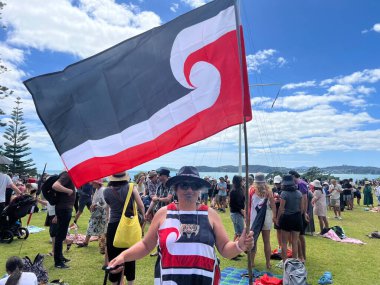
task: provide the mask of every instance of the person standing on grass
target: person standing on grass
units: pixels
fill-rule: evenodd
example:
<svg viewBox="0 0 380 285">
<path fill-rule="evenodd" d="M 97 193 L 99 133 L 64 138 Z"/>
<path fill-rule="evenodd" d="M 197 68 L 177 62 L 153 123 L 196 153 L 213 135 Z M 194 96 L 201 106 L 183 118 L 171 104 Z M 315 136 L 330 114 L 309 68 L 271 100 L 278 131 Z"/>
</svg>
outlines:
<svg viewBox="0 0 380 285">
<path fill-rule="evenodd" d="M 71 261 L 63 256 L 63 242 L 65 241 L 72 214 L 73 209 L 75 201 L 75 187 L 67 171 L 63 171 L 59 176 L 58 180 L 53 184 L 52 188 L 58 192 L 58 201 L 55 206 L 55 209 L 57 221 L 57 233 L 55 241 L 54 251 L 54 255 L 55 267 L 59 269 L 65 269 L 70 267 L 65 264 Z"/>
<path fill-rule="evenodd" d="M 343 191 L 341 185 L 337 183 L 338 182 L 334 179 L 332 179 L 331 182 L 330 189 L 329 187 L 330 199 L 330 203 L 333 208 L 335 216 L 335 220 L 336 219 L 342 220 L 341 216 L 340 205 L 340 194 Z"/>
<path fill-rule="evenodd" d="M 266 183 L 264 174 L 259 172 L 255 174 L 254 181 L 254 186 L 249 194 L 249 205 L 248 205 L 250 213 L 250 228 L 256 232 L 252 227 L 254 226 L 256 217 L 259 217 L 262 212 L 260 211 L 265 211 L 264 217 L 264 221 L 261 229 L 262 237 L 264 245 L 264 250 L 266 261 L 266 265 L 267 269 L 271 269 L 270 259 L 271 253 L 270 236 L 270 232 L 274 219 L 276 216 L 276 208 L 272 191 L 271 191 Z M 256 253 L 257 247 L 256 244 L 252 253 L 252 263 L 254 267 L 254 260 Z"/>
<path fill-rule="evenodd" d="M 290 238 L 292 245 L 292 258 L 298 258 L 298 242 L 300 233 L 302 229 L 302 218 L 301 214 L 303 210 L 304 205 L 302 202 L 302 193 L 298 190 L 296 185 L 293 179 L 292 175 L 284 175 L 282 182 L 282 190 L 280 198 L 280 204 L 279 213 L 277 216 L 276 224 L 281 228 L 281 233 L 282 249 L 281 253 L 282 257 L 282 261 L 280 264 L 281 269 L 287 257 L 287 243 Z"/>
<path fill-rule="evenodd" d="M 364 200 L 363 204 L 367 207 L 370 206 L 372 209 L 373 205 L 373 197 L 372 188 L 370 184 L 370 181 L 365 181 L 365 184 L 363 192 L 364 196 Z"/>
<path fill-rule="evenodd" d="M 313 206 L 314 204 L 313 213 L 314 215 L 318 216 L 319 223 L 320 227 L 320 233 L 322 232 L 324 228 L 328 228 L 329 226 L 326 215 L 327 215 L 326 200 L 325 194 L 322 188 L 322 186 L 319 180 L 314 180 L 312 183 L 314 190 L 312 202 Z"/>
<path fill-rule="evenodd" d="M 300 175 L 297 171 L 293 170 L 289 171 L 290 172 L 288 173 L 292 175 L 298 190 L 301 192 L 302 196 L 302 210 L 301 214 L 302 218 L 302 226 L 299 237 L 299 247 L 298 252 L 299 258 L 301 262 L 305 262 L 306 258 L 306 242 L 305 237 L 306 229 L 308 226 L 309 221 L 310 223 L 310 218 L 308 212 L 308 203 L 309 205 L 308 194 L 309 192 L 307 184 L 304 180 L 301 179 Z"/>
<path fill-rule="evenodd" d="M 98 236 L 99 245 L 100 253 L 105 255 L 105 242 L 106 238 L 105 238 L 107 222 L 108 218 L 108 208 L 106 203 L 104 199 L 104 189 L 102 179 L 91 181 L 92 187 L 96 190 L 92 198 L 92 203 L 90 207 L 91 214 L 86 234 L 85 242 L 78 244 L 78 247 L 87 247 L 89 243 L 91 236 Z"/>
<path fill-rule="evenodd" d="M 224 177 L 220 177 L 219 180 L 220 181 L 217 185 L 219 202 L 220 207 L 218 210 L 222 212 L 225 212 L 226 205 L 227 191 L 227 184 Z"/>
<path fill-rule="evenodd" d="M 77 222 L 79 219 L 84 210 L 85 206 L 91 213 L 90 207 L 91 207 L 93 191 L 94 190 L 92 185 L 91 183 L 87 183 L 80 187 L 78 192 L 79 196 L 79 207 L 75 217 L 74 222 L 75 226 L 77 226 Z"/>
<path fill-rule="evenodd" d="M 129 182 L 130 178 L 128 172 L 124 171 L 125 172 L 116 173 L 109 177 L 109 182 L 108 186 L 104 191 L 104 199 L 109 206 L 110 210 L 110 216 L 107 228 L 106 244 L 107 248 L 107 262 L 113 259 L 127 248 L 117 248 L 113 246 L 113 244 L 119 222 L 123 214 L 124 204 L 129 191 Z M 124 264 L 124 274 L 128 282 L 128 285 L 133 285 L 135 278 L 135 268 L 136 264 L 134 260 Z M 144 206 L 137 189 L 135 185 L 132 190 L 131 197 L 135 202 L 141 214 L 145 214 Z M 119 272 L 115 274 L 110 273 L 109 280 L 112 284 L 116 285 L 121 278 L 124 280 Z M 126 212 L 133 212 L 133 203 L 129 203 L 126 209 Z"/>
<path fill-rule="evenodd" d="M 378 206 L 380 206 L 380 184 L 376 186 L 375 191 L 375 195 L 377 198 L 378 202 Z"/>
<path fill-rule="evenodd" d="M 281 184 L 282 180 L 281 176 L 278 175 L 273 178 L 274 186 L 272 190 L 274 198 L 276 209 L 276 216 L 275 218 L 276 220 L 279 214 L 278 213 L 280 205 L 280 198 L 282 190 L 281 188 Z M 282 243 L 281 240 L 281 229 L 277 223 L 274 223 L 274 229 L 276 230 L 278 246 L 280 248 Z"/>
<path fill-rule="evenodd" d="M 230 193 L 230 214 L 234 227 L 235 234 L 234 237 L 234 241 L 240 238 L 244 228 L 245 208 L 245 198 L 242 187 L 242 176 L 234 175 L 232 182 L 232 189 Z"/>
<path fill-rule="evenodd" d="M 0 172 L 0 214 L 1 214 L 6 205 L 6 190 L 7 188 L 11 188 L 14 191 L 19 195 L 23 194 L 22 193 L 20 189 L 16 186 L 10 177 L 6 174 Z"/>
<path fill-rule="evenodd" d="M 219 284 L 220 280 L 220 270 L 215 248 L 225 258 L 232 258 L 243 252 L 251 249 L 253 244 L 253 233 L 246 234 L 244 229 L 240 238 L 234 242 L 229 240 L 220 216 L 212 209 L 198 202 L 201 188 L 210 187 L 209 183 L 199 177 L 199 171 L 193 166 L 184 166 L 178 172 L 177 176 L 171 177 L 168 182 L 170 188 L 172 185 L 178 199 L 178 203 L 172 203 L 160 209 L 155 215 L 147 233 L 142 241 L 137 243 L 129 249 L 122 252 L 109 263 L 111 269 L 128 261 L 140 259 L 149 254 L 156 246 L 158 241 L 159 252 L 154 273 L 155 277 L 154 284 L 206 285 Z M 112 272 L 123 271 L 119 268 Z"/>
</svg>

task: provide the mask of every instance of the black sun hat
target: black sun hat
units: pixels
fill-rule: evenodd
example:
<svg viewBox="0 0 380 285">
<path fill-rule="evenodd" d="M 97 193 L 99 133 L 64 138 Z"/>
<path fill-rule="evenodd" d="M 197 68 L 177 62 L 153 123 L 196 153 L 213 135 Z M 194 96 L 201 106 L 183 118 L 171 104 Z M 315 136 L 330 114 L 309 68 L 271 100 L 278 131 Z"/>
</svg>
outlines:
<svg viewBox="0 0 380 285">
<path fill-rule="evenodd" d="M 210 187 L 211 185 L 209 182 L 201 178 L 198 171 L 196 167 L 190 166 L 183 166 L 178 172 L 176 176 L 172 177 L 168 180 L 166 185 L 169 187 L 183 181 L 191 181 L 200 183 L 202 186 L 206 187 Z"/>
</svg>

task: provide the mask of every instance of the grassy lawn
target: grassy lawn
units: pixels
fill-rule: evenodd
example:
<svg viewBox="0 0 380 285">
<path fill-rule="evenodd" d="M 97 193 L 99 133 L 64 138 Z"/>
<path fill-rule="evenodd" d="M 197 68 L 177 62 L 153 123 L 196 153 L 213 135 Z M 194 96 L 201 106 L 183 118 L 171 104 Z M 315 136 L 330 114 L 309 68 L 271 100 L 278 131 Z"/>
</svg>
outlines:
<svg viewBox="0 0 380 285">
<path fill-rule="evenodd" d="M 319 237 L 307 236 L 307 260 L 306 265 L 308 272 L 308 282 L 316 285 L 320 276 L 327 270 L 332 272 L 334 284 L 356 285 L 361 284 L 380 284 L 379 275 L 376 261 L 379 261 L 379 251 L 380 240 L 370 239 L 364 235 L 376 230 L 380 230 L 380 213 L 365 212 L 363 207 L 357 207 L 352 211 L 346 211 L 342 212 L 343 221 L 332 220 L 333 214 L 330 210 L 328 213 L 330 226 L 339 225 L 343 227 L 348 237 L 360 239 L 367 245 L 355 245 L 339 243 Z M 44 264 L 49 273 L 50 280 L 61 278 L 71 285 L 78 284 L 102 284 L 104 276 L 101 266 L 103 265 L 103 257 L 98 251 L 98 242 L 92 242 L 88 248 L 78 248 L 74 245 L 65 255 L 72 260 L 69 264 L 71 268 L 67 270 L 54 269 L 53 257 L 46 257 Z M 37 253 L 45 254 L 51 251 L 48 229 L 32 235 L 24 242 L 16 239 L 10 244 L 0 244 L 0 276 L 5 272 L 5 262 L 8 257 L 14 255 L 34 257 Z M 156 258 L 148 256 L 137 262 L 136 284 L 153 284 L 153 270 Z M 245 268 L 248 260 L 244 257 L 239 261 L 233 261 L 221 258 L 221 269 L 230 266 L 240 268 Z M 257 270 L 265 270 L 265 262 L 262 241 L 260 237 L 256 259 Z M 228 213 L 222 213 L 221 217 L 230 237 L 233 238 L 233 227 Z M 36 226 L 43 227 L 45 216 L 44 211 L 33 215 L 31 224 Z M 85 234 L 89 213 L 86 209 L 79 221 L 79 232 Z M 271 234 L 272 247 L 276 246 L 275 230 Z M 273 273 L 281 274 L 281 270 L 274 267 Z M 316 229 L 319 229 L 319 224 L 315 223 Z M 273 266 L 278 261 L 272 261 Z M 26 224 L 25 217 L 22 224 Z"/>
</svg>

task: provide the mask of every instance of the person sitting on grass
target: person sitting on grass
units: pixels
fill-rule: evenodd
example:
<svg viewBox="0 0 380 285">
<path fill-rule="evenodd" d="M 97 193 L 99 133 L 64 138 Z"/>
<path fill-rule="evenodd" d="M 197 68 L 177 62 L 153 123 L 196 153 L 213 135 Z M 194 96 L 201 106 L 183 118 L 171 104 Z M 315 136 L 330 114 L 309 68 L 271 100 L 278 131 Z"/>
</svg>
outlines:
<svg viewBox="0 0 380 285">
<path fill-rule="evenodd" d="M 0 280 L 0 285 L 36 285 L 38 284 L 36 275 L 34 273 L 30 272 L 24 272 L 22 271 L 23 267 L 23 264 L 22 259 L 16 256 L 13 256 L 9 258 L 8 259 L 6 263 L 6 271 L 8 274 L 8 276 Z"/>
<path fill-rule="evenodd" d="M 219 263 L 215 251 L 215 247 L 224 258 L 232 258 L 243 252 L 252 248 L 253 244 L 253 233 L 246 234 L 244 229 L 241 236 L 236 242 L 230 241 L 221 219 L 217 212 L 205 205 L 201 205 L 198 201 L 201 189 L 210 186 L 208 182 L 199 177 L 199 171 L 193 166 L 184 166 L 179 170 L 177 175 L 168 180 L 168 187 L 174 187 L 179 203 L 174 202 L 160 209 L 154 217 L 148 231 L 143 240 L 121 253 L 109 263 L 109 267 L 114 268 L 119 265 L 142 258 L 150 253 L 156 246 L 158 241 L 159 254 L 156 264 L 154 284 L 175 284 L 188 285 L 193 284 L 204 285 L 219 284 L 221 275 L 220 274 Z M 123 268 L 117 268 L 112 272 L 121 272 Z"/>
</svg>

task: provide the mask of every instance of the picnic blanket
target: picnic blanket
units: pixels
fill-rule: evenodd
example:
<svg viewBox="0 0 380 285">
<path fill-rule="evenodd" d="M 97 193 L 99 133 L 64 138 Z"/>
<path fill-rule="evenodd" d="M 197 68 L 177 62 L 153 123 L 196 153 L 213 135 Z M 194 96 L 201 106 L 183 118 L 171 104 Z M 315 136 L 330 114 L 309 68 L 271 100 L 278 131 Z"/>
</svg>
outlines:
<svg viewBox="0 0 380 285">
<path fill-rule="evenodd" d="M 340 239 L 338 235 L 332 230 L 330 229 L 328 232 L 322 235 L 323 237 L 339 242 L 347 243 L 360 244 L 366 244 L 360 240 L 352 238 L 349 238 L 347 237 L 343 239 Z"/>
<path fill-rule="evenodd" d="M 79 244 L 84 242 L 86 237 L 86 235 L 80 234 L 68 234 L 66 237 L 67 240 L 70 241 L 75 244 Z M 99 240 L 97 236 L 91 236 L 90 241 L 90 242 Z"/>
<path fill-rule="evenodd" d="M 248 285 L 249 283 L 249 278 L 243 276 L 248 274 L 248 270 L 246 269 L 242 269 L 231 267 L 227 267 L 221 271 L 221 280 L 220 285 Z M 253 280 L 254 280 L 263 276 L 266 274 L 270 277 L 276 277 L 282 279 L 282 275 L 272 274 L 274 273 L 264 271 L 260 271 L 256 269 L 253 269 Z"/>
<path fill-rule="evenodd" d="M 44 228 L 36 227 L 38 226 L 29 225 L 27 228 L 30 234 L 37 233 L 45 230 Z"/>
</svg>

